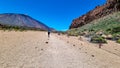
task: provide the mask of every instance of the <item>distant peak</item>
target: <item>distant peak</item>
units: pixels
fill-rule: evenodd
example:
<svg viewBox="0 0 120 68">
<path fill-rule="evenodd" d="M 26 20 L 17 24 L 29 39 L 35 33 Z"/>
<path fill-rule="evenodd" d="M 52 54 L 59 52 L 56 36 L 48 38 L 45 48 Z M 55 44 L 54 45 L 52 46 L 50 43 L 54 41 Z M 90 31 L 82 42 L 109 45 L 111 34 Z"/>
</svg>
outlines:
<svg viewBox="0 0 120 68">
<path fill-rule="evenodd" d="M 37 28 L 44 30 L 48 30 L 50 28 L 48 26 L 41 22 L 25 14 L 11 13 L 2 13 L 4 14 L 0 14 L 0 24 L 5 25 L 18 26 L 28 27 Z"/>
<path fill-rule="evenodd" d="M 25 16 L 29 16 L 27 14 L 15 13 L 2 13 L 4 14 L 0 14 L 1 15 L 18 15 Z"/>
</svg>

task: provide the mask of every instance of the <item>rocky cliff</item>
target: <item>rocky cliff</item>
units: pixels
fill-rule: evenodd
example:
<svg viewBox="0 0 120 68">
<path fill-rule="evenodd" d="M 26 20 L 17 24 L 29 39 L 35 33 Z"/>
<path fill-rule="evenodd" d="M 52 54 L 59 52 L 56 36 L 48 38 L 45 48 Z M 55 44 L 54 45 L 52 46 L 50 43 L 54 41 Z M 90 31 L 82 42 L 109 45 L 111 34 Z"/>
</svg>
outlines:
<svg viewBox="0 0 120 68">
<path fill-rule="evenodd" d="M 106 4 L 102 5 L 103 6 L 98 6 L 93 10 L 88 12 L 87 14 L 83 15 L 80 17 L 76 19 L 75 18 L 69 28 L 72 29 L 73 28 L 77 28 L 82 26 L 88 23 L 89 23 L 94 20 L 102 17 L 112 13 L 115 12 L 120 11 L 120 0 L 107 0 Z"/>
</svg>

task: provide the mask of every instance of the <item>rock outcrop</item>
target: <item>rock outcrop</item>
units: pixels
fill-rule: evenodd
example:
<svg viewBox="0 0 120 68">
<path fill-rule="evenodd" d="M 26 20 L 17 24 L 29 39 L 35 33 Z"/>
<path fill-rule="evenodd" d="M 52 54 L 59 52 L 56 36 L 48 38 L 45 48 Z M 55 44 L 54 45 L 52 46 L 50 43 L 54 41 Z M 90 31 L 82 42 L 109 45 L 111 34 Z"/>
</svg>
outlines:
<svg viewBox="0 0 120 68">
<path fill-rule="evenodd" d="M 90 11 L 86 14 L 76 19 L 75 18 L 69 28 L 72 29 L 73 28 L 77 28 L 82 26 L 88 23 L 89 23 L 94 20 L 105 16 L 114 12 L 120 11 L 120 0 L 107 0 L 106 4 L 105 4 L 101 6 L 97 6 L 94 10 Z"/>
</svg>

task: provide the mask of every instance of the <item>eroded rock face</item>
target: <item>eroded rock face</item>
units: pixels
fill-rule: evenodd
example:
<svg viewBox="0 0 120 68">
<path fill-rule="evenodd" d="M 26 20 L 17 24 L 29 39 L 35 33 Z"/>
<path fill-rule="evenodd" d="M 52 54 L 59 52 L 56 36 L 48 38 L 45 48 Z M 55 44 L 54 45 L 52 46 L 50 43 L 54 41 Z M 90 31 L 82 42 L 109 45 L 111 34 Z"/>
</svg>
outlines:
<svg viewBox="0 0 120 68">
<path fill-rule="evenodd" d="M 88 23 L 89 23 L 94 20 L 102 17 L 117 11 L 120 11 L 120 0 L 107 0 L 106 4 L 105 4 L 102 6 L 97 6 L 94 10 L 90 11 L 86 14 L 76 19 L 74 19 L 70 27 L 69 26 L 70 29 L 75 28 L 81 27 L 82 26 Z"/>
</svg>

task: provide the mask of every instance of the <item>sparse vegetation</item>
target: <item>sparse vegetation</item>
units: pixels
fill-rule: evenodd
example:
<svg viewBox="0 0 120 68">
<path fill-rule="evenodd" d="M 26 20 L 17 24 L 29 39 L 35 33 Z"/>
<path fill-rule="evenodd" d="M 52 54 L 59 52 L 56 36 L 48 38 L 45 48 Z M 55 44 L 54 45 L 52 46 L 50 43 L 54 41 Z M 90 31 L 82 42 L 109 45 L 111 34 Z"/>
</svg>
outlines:
<svg viewBox="0 0 120 68">
<path fill-rule="evenodd" d="M 90 42 L 95 43 L 107 43 L 107 41 L 105 40 L 106 39 L 100 36 L 93 36 L 90 41 Z"/>
<path fill-rule="evenodd" d="M 116 40 L 120 39 L 120 12 L 116 12 L 116 13 L 106 16 L 97 20 L 95 20 L 90 23 L 78 28 L 72 29 L 67 31 L 68 35 L 73 36 L 77 36 L 75 35 L 79 36 L 77 35 L 82 35 L 87 37 L 101 34 L 108 35 L 112 35 L 112 40 Z M 96 41 L 92 41 L 95 42 L 99 42 L 101 39 L 102 42 L 106 42 L 103 38 L 99 37 L 95 38 L 94 36 L 93 39 L 94 40 L 98 40 Z"/>
<path fill-rule="evenodd" d="M 77 29 L 72 29 L 69 31 L 67 31 L 67 35 L 70 36 L 78 36 L 79 34 L 77 31 Z"/>
<path fill-rule="evenodd" d="M 112 40 L 116 40 L 116 42 L 119 38 L 120 40 L 120 12 L 115 12 L 117 13 L 111 14 L 109 15 L 99 19 L 95 20 L 90 23 L 83 26 L 79 28 L 72 29 L 67 31 L 69 35 L 73 36 L 76 35 L 83 35 L 87 37 L 97 35 L 101 35 L 99 34 L 103 35 L 107 35 L 105 36 L 112 35 L 111 41 Z M 101 42 L 105 42 L 105 40 L 104 39 L 100 37 L 96 38 L 93 37 L 93 40 L 99 40 L 97 42 L 101 40 L 104 40 Z M 95 42 L 97 41 L 92 41 Z"/>
<path fill-rule="evenodd" d="M 66 31 L 52 31 L 53 33 L 57 33 L 59 35 L 63 35 L 67 34 Z"/>
<path fill-rule="evenodd" d="M 114 34 L 113 36 L 113 40 L 117 40 L 120 39 L 120 35 L 118 34 Z"/>
<path fill-rule="evenodd" d="M 97 20 L 94 20 L 94 21 L 79 28 L 72 29 L 67 32 L 71 34 L 71 35 L 74 34 L 79 34 L 77 35 L 84 34 L 84 36 L 86 32 L 90 34 L 91 33 L 96 33 L 100 31 L 101 31 L 106 34 L 117 34 L 115 33 L 120 34 L 120 12 L 119 12 L 112 14 L 105 17 L 101 18 Z"/>
<path fill-rule="evenodd" d="M 1 25 L 0 23 L 0 30 L 2 30 L 6 31 L 6 30 L 10 31 L 14 30 L 15 31 L 22 31 L 31 30 L 40 31 L 44 31 L 38 28 L 27 27 L 19 26 L 15 26 L 5 25 Z"/>
<path fill-rule="evenodd" d="M 120 39 L 116 41 L 118 42 L 116 43 L 120 43 Z"/>
</svg>

